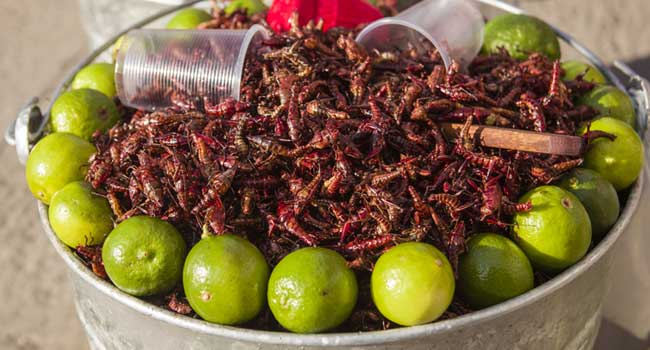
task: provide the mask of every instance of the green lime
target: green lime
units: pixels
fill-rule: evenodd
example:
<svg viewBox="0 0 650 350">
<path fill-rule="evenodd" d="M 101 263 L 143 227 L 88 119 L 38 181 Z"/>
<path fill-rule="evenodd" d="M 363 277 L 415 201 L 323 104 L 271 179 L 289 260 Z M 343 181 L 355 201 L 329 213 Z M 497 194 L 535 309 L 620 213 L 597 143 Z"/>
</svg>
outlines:
<svg viewBox="0 0 650 350">
<path fill-rule="evenodd" d="M 595 88 L 580 99 L 579 103 L 585 105 L 590 106 L 598 111 L 601 116 L 608 116 L 625 122 L 633 127 L 636 125 L 636 118 L 634 106 L 630 98 L 622 91 L 612 86 L 604 85 Z"/>
<path fill-rule="evenodd" d="M 604 75 L 598 69 L 591 65 L 577 60 L 569 60 L 562 62 L 561 66 L 565 73 L 562 80 L 575 80 L 579 75 L 583 75 L 583 80 L 586 81 L 598 84 L 606 84 L 606 79 Z"/>
<path fill-rule="evenodd" d="M 76 135 L 86 140 L 91 140 L 92 134 L 97 130 L 105 131 L 117 123 L 120 117 L 116 106 L 112 100 L 101 92 L 91 89 L 80 89 L 68 91 L 61 95 L 54 103 L 51 109 L 50 125 L 53 131 L 58 132 L 68 132 Z"/>
<path fill-rule="evenodd" d="M 128 219 L 119 224 L 107 237 L 102 248 L 102 257 L 106 271 L 110 279 L 118 288 L 127 293 L 136 296 L 147 296 L 164 293 L 170 290 L 181 281 L 186 245 L 180 233 L 170 224 L 160 219 L 146 216 L 136 216 Z"/>
<path fill-rule="evenodd" d="M 195 312 L 207 321 L 221 324 L 232 325 L 244 323 L 254 318 L 262 309 L 266 302 L 266 290 L 270 272 L 269 268 L 261 252 L 250 242 L 240 237 L 231 235 L 205 237 L 191 249 L 185 261 L 183 276 L 183 283 L 186 297 Z"/>
<path fill-rule="evenodd" d="M 166 26 L 167 29 L 178 29 L 182 30 L 187 29 L 193 29 L 197 28 L 199 24 L 210 20 L 213 18 L 210 14 L 203 10 L 195 8 L 188 8 L 177 12 L 169 21 Z"/>
<path fill-rule="evenodd" d="M 225 13 L 228 15 L 232 14 L 235 11 L 239 9 L 244 9 L 247 13 L 250 16 L 260 12 L 264 11 L 268 8 L 262 1 L 258 0 L 232 0 L 225 8 Z"/>
<path fill-rule="evenodd" d="M 87 88 L 96 90 L 111 98 L 116 95 L 116 90 L 114 78 L 115 65 L 108 63 L 95 63 L 87 66 L 80 70 L 76 75 L 71 84 L 71 89 L 82 89 Z"/>
<path fill-rule="evenodd" d="M 635 182 L 641 172 L 644 156 L 644 150 L 642 142 L 635 130 L 627 124 L 617 119 L 608 117 L 604 117 L 593 121 L 589 130 L 600 130 L 615 135 L 616 139 L 612 141 L 606 138 L 602 137 L 595 140 L 591 143 L 585 156 L 583 166 L 596 171 L 614 186 L 619 191 L 625 189 Z M 586 132 L 583 128 L 582 133 Z"/>
<path fill-rule="evenodd" d="M 379 311 L 388 319 L 400 325 L 407 326 L 422 324 L 432 322 L 445 312 L 450 304 L 454 295 L 455 283 L 452 267 L 444 254 L 430 244 L 415 242 L 410 242 L 397 245 L 380 256 L 371 275 L 371 288 L 372 298 Z"/>
<path fill-rule="evenodd" d="M 559 42 L 555 33 L 551 27 L 541 20 L 532 16 L 512 14 L 504 14 L 494 18 L 485 25 L 483 51 L 490 54 L 498 52 L 501 47 L 507 50 L 510 55 L 518 59 L 526 59 L 531 53 L 536 52 L 541 53 L 554 60 L 560 58 L 561 54 Z"/>
<path fill-rule="evenodd" d="M 588 214 L 579 200 L 573 194 L 555 186 L 541 186 L 530 191 L 520 198 L 520 202 L 532 201 L 532 211 L 515 213 L 513 230 L 516 243 L 520 246 L 535 267 L 546 272 L 558 272 L 574 264 L 586 254 L 591 241 L 591 225 Z"/>
<path fill-rule="evenodd" d="M 91 246 L 101 244 L 106 236 L 113 228 L 112 211 L 106 199 L 93 193 L 90 185 L 80 181 L 67 184 L 53 196 L 48 210 L 48 215 L 51 227 L 59 239 L 69 246 L 75 248 L 79 246 Z"/>
<path fill-rule="evenodd" d="M 345 259 L 337 253 L 328 249 L 317 247 L 309 247 L 297 250 L 284 257 L 273 270 L 270 277 L 267 294 L 269 306 L 275 318 L 285 329 L 297 333 L 315 333 L 329 330 L 342 324 L 349 316 L 356 305 L 358 290 L 355 274 L 347 267 Z"/>
<path fill-rule="evenodd" d="M 485 233 L 472 236 L 467 243 L 467 252 L 460 256 L 458 270 L 458 288 L 460 293 L 469 304 L 476 308 L 484 308 L 508 300 L 524 293 L 534 287 L 534 279 L 533 270 L 529 260 L 522 250 L 509 239 L 502 235 L 491 233 Z"/>
<path fill-rule="evenodd" d="M 29 187 L 34 196 L 45 204 L 49 204 L 52 196 L 59 190 L 69 183 L 83 180 L 86 174 L 90 157 L 95 151 L 95 147 L 89 142 L 69 133 L 52 133 L 39 141 L 29 155 L 26 165 L 26 179 Z"/>
<path fill-rule="evenodd" d="M 598 173 L 589 169 L 577 168 L 564 176 L 561 180 L 558 186 L 574 194 L 581 202 L 585 208 L 590 218 L 594 238 L 602 238 L 615 223 L 619 214 L 620 206 L 618 196 L 614 186 L 606 180 Z"/>
</svg>

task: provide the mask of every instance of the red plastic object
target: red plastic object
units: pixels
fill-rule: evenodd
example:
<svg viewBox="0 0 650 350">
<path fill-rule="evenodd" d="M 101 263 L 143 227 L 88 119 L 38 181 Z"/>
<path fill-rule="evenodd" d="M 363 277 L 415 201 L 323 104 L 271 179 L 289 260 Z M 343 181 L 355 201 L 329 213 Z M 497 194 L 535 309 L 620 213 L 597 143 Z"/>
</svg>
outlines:
<svg viewBox="0 0 650 350">
<path fill-rule="evenodd" d="M 289 20 L 293 12 L 297 12 L 299 16 L 299 21 L 300 25 L 305 25 L 311 20 L 318 21 L 321 17 L 324 22 L 323 30 L 338 26 L 352 28 L 364 23 L 368 23 L 383 17 L 379 10 L 364 0 L 275 0 L 268 12 L 267 17 L 267 21 L 273 30 L 277 32 L 285 31 L 290 29 Z"/>
</svg>

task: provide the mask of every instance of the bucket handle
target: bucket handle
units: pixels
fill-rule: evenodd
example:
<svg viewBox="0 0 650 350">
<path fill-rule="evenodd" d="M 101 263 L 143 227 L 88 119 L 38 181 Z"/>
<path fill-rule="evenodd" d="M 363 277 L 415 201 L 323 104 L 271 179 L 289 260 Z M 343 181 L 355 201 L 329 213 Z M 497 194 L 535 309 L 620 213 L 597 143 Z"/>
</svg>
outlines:
<svg viewBox="0 0 650 350">
<path fill-rule="evenodd" d="M 614 67 L 624 75 L 624 77 L 628 79 L 624 84 L 628 94 L 636 104 L 637 122 L 642 138 L 647 141 L 650 136 L 648 130 L 648 126 L 650 122 L 650 97 L 648 87 L 648 81 L 639 75 L 630 67 L 621 61 L 615 60 L 613 63 Z"/>
<path fill-rule="evenodd" d="M 45 127 L 46 121 L 38 104 L 39 100 L 38 97 L 33 97 L 21 108 L 15 120 L 9 126 L 5 132 L 4 139 L 10 145 L 15 146 L 18 159 L 21 164 L 25 164 L 31 148 L 37 141 L 43 133 Z"/>
</svg>

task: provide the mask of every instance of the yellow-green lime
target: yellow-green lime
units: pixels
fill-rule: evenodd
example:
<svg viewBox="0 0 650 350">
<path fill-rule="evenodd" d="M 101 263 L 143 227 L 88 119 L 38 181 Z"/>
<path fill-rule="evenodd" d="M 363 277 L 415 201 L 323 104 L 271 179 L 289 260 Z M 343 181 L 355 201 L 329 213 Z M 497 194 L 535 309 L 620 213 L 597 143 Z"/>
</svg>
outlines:
<svg viewBox="0 0 650 350">
<path fill-rule="evenodd" d="M 120 117 L 115 103 L 108 97 L 104 94 L 96 90 L 85 88 L 84 89 L 72 90 L 66 92 L 58 97 L 51 109 L 50 124 L 53 131 L 58 132 L 68 132 L 76 135 L 86 140 L 91 140 L 92 135 L 96 130 L 105 131 L 117 123 Z"/>
<path fill-rule="evenodd" d="M 554 186 L 541 186 L 530 191 L 520 198 L 520 202 L 532 201 L 532 210 L 515 214 L 513 221 L 513 230 L 515 241 L 529 258 L 534 267 L 547 272 L 558 272 L 574 264 L 586 254 L 591 241 L 591 225 L 588 214 L 577 197 L 561 188 Z"/>
<path fill-rule="evenodd" d="M 325 331 L 336 327 L 343 323 L 350 315 L 356 305 L 358 290 L 355 274 L 348 268 L 345 259 L 335 251 L 319 247 L 309 247 L 297 250 L 284 257 L 273 270 L 270 277 L 267 294 L 269 306 L 276 320 L 287 330 L 297 333 L 315 333 Z"/>
<path fill-rule="evenodd" d="M 377 308 L 386 318 L 400 325 L 407 326 L 423 324 L 431 322 L 443 314 L 450 304 L 454 295 L 455 285 L 454 275 L 450 263 L 443 253 L 430 244 L 415 242 L 409 242 L 395 246 L 380 256 L 373 270 L 371 277 L 371 288 L 372 298 Z"/>
<path fill-rule="evenodd" d="M 624 92 L 612 86 L 604 85 L 595 88 L 581 98 L 578 103 L 589 106 L 597 110 L 601 116 L 608 116 L 622 121 L 633 127 L 636 125 L 635 109 L 631 100 Z"/>
<path fill-rule="evenodd" d="M 113 228 L 112 211 L 106 198 L 93 194 L 90 184 L 79 181 L 67 184 L 53 196 L 48 211 L 48 215 L 51 227 L 59 239 L 69 246 L 75 248 L 79 246 L 90 246 L 102 244 L 104 239 Z"/>
<path fill-rule="evenodd" d="M 52 196 L 59 190 L 69 183 L 83 180 L 87 172 L 89 159 L 95 151 L 95 147 L 89 142 L 69 133 L 53 133 L 46 136 L 38 142 L 29 155 L 26 165 L 26 178 L 29 189 L 36 198 L 48 205 Z"/>
<path fill-rule="evenodd" d="M 594 239 L 601 239 L 615 223 L 618 217 L 620 209 L 620 205 L 617 193 L 613 185 L 606 180 L 599 174 L 593 170 L 581 168 L 577 168 L 564 176 L 559 183 L 558 186 L 574 194 L 581 202 L 585 208 L 589 216 L 592 227 L 592 234 Z"/>
<path fill-rule="evenodd" d="M 235 11 L 239 9 L 245 10 L 249 16 L 253 15 L 260 12 L 265 11 L 268 7 L 260 0 L 233 0 L 224 9 L 226 14 L 229 15 Z"/>
<path fill-rule="evenodd" d="M 263 308 L 266 303 L 266 293 L 270 270 L 262 254 L 255 246 L 245 239 L 234 235 L 227 234 L 220 236 L 212 236 L 204 238 L 191 249 L 185 261 L 183 276 L 183 285 L 187 299 L 195 312 L 204 319 L 210 322 L 228 325 L 234 325 L 246 322 L 254 318 Z"/>
<path fill-rule="evenodd" d="M 93 63 L 80 70 L 76 75 L 71 84 L 71 89 L 80 89 L 87 88 L 96 90 L 111 98 L 116 95 L 116 90 L 114 78 L 114 72 L 115 68 L 114 64 L 106 63 Z"/>
<path fill-rule="evenodd" d="M 518 59 L 525 59 L 532 53 L 536 52 L 541 53 L 554 60 L 560 58 L 561 54 L 559 42 L 555 33 L 550 26 L 538 18 L 526 15 L 508 14 L 504 14 L 496 17 L 487 22 L 484 32 L 484 36 L 483 51 L 487 53 L 497 53 L 500 48 L 504 48 L 512 56 Z"/>
<path fill-rule="evenodd" d="M 203 10 L 195 8 L 188 8 L 177 12 L 169 21 L 166 26 L 167 29 L 179 29 L 183 30 L 188 29 L 194 29 L 198 27 L 198 25 L 202 23 L 212 19 L 212 17 L 210 14 Z"/>
<path fill-rule="evenodd" d="M 467 242 L 467 252 L 460 256 L 458 270 L 458 290 L 463 299 L 475 308 L 482 308 L 497 304 L 522 294 L 534 287 L 534 276 L 532 267 L 529 260 L 522 250 L 513 242 L 502 235 L 491 233 L 483 233 L 472 236 Z"/>
<path fill-rule="evenodd" d="M 169 291 L 181 281 L 186 244 L 179 232 L 170 224 L 160 219 L 146 216 L 136 216 L 128 219 L 119 224 L 107 237 L 102 248 L 102 257 L 106 271 L 110 279 L 118 288 L 127 293 L 136 296 L 147 296 L 159 294 Z"/>
<path fill-rule="evenodd" d="M 586 81 L 598 84 L 605 84 L 606 80 L 605 76 L 595 67 L 587 63 L 581 61 L 575 60 L 569 60 L 562 62 L 561 66 L 564 72 L 563 80 L 567 81 L 570 80 L 575 80 L 578 76 L 582 75 L 584 81 Z"/>
<path fill-rule="evenodd" d="M 617 119 L 608 117 L 604 117 L 593 121 L 590 126 L 590 130 L 600 130 L 612 134 L 617 137 L 613 141 L 607 138 L 602 137 L 595 140 L 590 144 L 587 152 L 584 157 L 584 162 L 583 166 L 596 171 L 614 186 L 617 191 L 625 189 L 635 182 L 639 175 L 643 166 L 644 152 L 643 143 L 634 129 L 627 124 Z M 582 134 L 586 131 L 585 127 L 582 131 Z"/>
<path fill-rule="evenodd" d="M 119 37 L 115 42 L 112 49 L 111 54 L 113 62 L 116 62 L 118 54 L 123 42 L 124 42 L 125 35 L 123 35 Z"/>
</svg>

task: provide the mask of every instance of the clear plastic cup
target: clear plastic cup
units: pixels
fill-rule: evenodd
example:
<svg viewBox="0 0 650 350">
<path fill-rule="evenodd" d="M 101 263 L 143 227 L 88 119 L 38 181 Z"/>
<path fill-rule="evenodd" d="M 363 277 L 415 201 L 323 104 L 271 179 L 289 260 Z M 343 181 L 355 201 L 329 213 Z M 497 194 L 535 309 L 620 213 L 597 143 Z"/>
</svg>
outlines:
<svg viewBox="0 0 650 350">
<path fill-rule="evenodd" d="M 142 29 L 130 31 L 124 38 L 117 57 L 115 78 L 118 97 L 124 105 L 149 111 L 187 104 L 193 98 L 202 98 L 207 103 L 216 104 L 230 97 L 239 100 L 240 88 L 245 61 L 250 48 L 254 47 L 269 35 L 266 29 L 258 24 L 246 30 L 168 30 Z"/>
<path fill-rule="evenodd" d="M 481 13 L 472 0 L 425 0 L 411 7 L 394 17 L 383 18 L 372 23 L 362 30 L 357 36 L 356 41 L 368 50 L 376 49 L 380 51 L 395 50 L 404 50 L 413 47 L 419 50 L 425 50 L 428 43 L 433 44 L 439 52 L 447 68 L 453 59 L 463 66 L 468 65 L 478 53 L 483 43 L 483 37 L 484 21 Z"/>
</svg>

